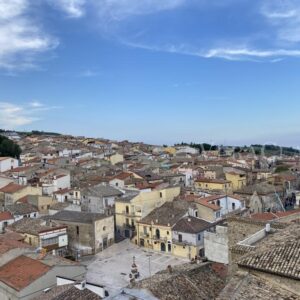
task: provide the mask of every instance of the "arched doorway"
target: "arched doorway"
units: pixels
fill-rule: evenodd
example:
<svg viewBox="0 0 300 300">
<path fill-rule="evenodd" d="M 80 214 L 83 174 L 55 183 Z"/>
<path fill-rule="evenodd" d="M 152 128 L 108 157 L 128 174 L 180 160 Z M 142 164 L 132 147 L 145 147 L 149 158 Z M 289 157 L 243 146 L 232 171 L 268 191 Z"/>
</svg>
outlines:
<svg viewBox="0 0 300 300">
<path fill-rule="evenodd" d="M 171 242 L 168 242 L 168 252 L 171 252 L 172 246 L 171 247 Z"/>
<path fill-rule="evenodd" d="M 161 251 L 164 252 L 166 251 L 166 247 L 165 243 L 161 243 Z"/>
</svg>

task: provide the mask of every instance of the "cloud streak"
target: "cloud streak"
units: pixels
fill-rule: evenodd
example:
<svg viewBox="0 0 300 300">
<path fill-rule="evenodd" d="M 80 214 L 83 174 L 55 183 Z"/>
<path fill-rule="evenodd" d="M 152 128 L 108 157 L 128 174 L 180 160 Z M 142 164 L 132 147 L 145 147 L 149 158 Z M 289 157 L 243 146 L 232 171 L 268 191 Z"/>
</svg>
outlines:
<svg viewBox="0 0 300 300">
<path fill-rule="evenodd" d="M 0 102 L 0 128 L 7 129 L 15 129 L 21 126 L 29 125 L 33 123 L 42 119 L 41 112 L 60 108 L 62 107 L 56 106 L 47 106 L 37 101 L 33 101 L 29 103 L 22 105 L 16 104 L 9 102 Z"/>
<path fill-rule="evenodd" d="M 84 16 L 85 14 L 85 10 L 86 0 L 49 0 L 49 3 L 53 6 L 59 9 L 65 13 L 69 18 L 80 18 Z"/>
</svg>

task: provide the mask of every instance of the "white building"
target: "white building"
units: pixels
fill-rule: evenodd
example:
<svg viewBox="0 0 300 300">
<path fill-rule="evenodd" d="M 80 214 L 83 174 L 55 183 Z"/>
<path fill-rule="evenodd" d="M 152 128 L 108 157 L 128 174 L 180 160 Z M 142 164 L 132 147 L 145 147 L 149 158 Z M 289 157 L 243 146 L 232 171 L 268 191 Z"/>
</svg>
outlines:
<svg viewBox="0 0 300 300">
<path fill-rule="evenodd" d="M 216 226 L 216 228 L 215 232 L 208 232 L 208 231 L 204 233 L 204 243 L 205 255 L 209 261 L 217 262 L 219 263 L 228 264 L 229 260 L 229 251 L 228 240 L 227 227 L 220 226 Z"/>
<path fill-rule="evenodd" d="M 54 192 L 65 189 L 70 189 L 71 185 L 70 180 L 70 175 L 68 174 L 62 174 L 55 176 L 55 175 L 51 178 L 47 178 L 42 185 L 43 194 L 46 195 L 52 195 Z"/>
<path fill-rule="evenodd" d="M 0 157 L 0 173 L 3 172 L 5 172 L 12 169 L 17 168 L 19 164 L 18 160 L 10 157 Z"/>
<path fill-rule="evenodd" d="M 188 146 L 184 146 L 176 148 L 179 149 L 176 152 L 176 154 L 183 153 L 196 155 L 199 154 L 199 150 L 195 148 Z"/>
</svg>

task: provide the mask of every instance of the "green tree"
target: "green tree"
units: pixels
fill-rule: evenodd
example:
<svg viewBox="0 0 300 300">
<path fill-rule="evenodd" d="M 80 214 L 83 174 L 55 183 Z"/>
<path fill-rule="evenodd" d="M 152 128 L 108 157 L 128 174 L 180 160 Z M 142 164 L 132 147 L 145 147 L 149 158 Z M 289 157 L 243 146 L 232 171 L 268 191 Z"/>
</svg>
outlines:
<svg viewBox="0 0 300 300">
<path fill-rule="evenodd" d="M 21 153 L 21 148 L 17 144 L 5 137 L 0 135 L 0 156 L 8 156 L 16 158 L 19 158 Z"/>
</svg>

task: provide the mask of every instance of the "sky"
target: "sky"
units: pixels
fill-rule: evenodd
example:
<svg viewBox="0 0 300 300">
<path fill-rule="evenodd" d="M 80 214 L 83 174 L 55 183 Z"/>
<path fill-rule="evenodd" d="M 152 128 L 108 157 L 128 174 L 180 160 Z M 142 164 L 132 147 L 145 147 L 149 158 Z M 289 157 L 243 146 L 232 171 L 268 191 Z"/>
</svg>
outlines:
<svg viewBox="0 0 300 300">
<path fill-rule="evenodd" d="M 227 145 L 241 145 L 255 143 L 282 145 L 300 147 L 300 0 L 90 0 L 0 0 L 0 128 L 24 131 L 32 129 L 121 140 L 140 141 L 155 144 L 171 144 L 179 142 L 204 142 Z"/>
</svg>

